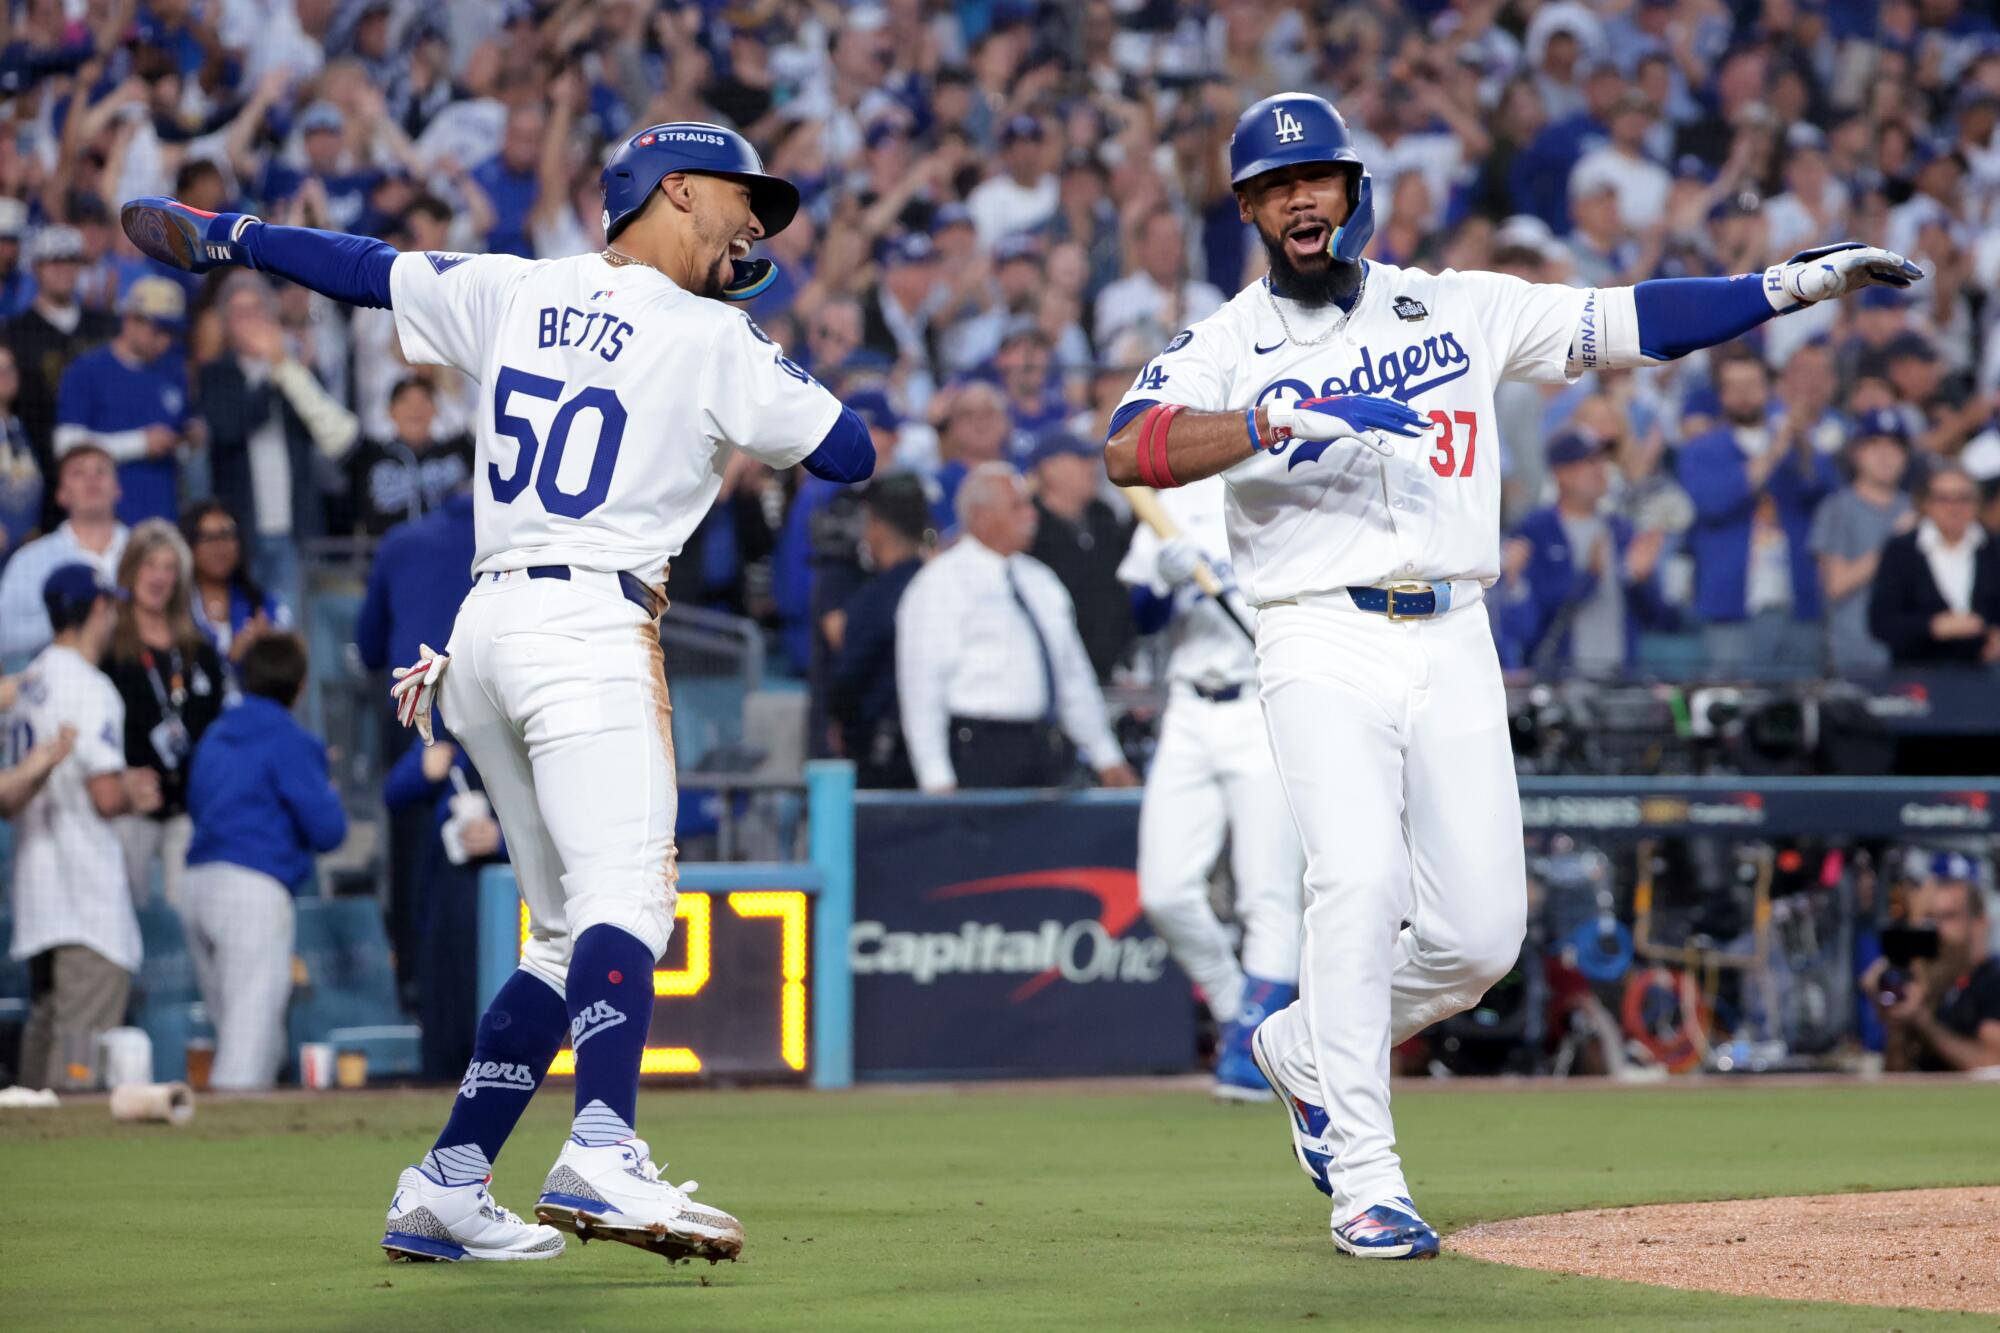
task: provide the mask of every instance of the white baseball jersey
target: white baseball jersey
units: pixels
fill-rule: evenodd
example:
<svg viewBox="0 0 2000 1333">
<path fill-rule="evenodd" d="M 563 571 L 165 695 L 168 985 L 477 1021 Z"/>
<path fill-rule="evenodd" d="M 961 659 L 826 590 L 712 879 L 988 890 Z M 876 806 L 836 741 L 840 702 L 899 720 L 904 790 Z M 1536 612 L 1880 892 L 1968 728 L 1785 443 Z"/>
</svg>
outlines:
<svg viewBox="0 0 2000 1333">
<path fill-rule="evenodd" d="M 392 302 L 404 354 L 411 362 L 452 365 L 481 381 L 475 460 L 475 573 L 560 564 L 600 571 L 629 571 L 655 584 L 714 501 L 732 448 L 779 469 L 795 465 L 809 455 L 837 419 L 841 405 L 736 308 L 692 294 L 647 265 L 610 265 L 597 253 L 555 260 L 413 252 L 398 256 L 391 270 Z"/>
<path fill-rule="evenodd" d="M 22 675 L 19 702 L 4 718 L 10 765 L 34 745 L 53 739 L 65 724 L 77 730 L 74 747 L 15 820 L 12 957 L 23 960 L 58 945 L 83 944 L 127 970 L 137 970 L 143 953 L 121 845 L 113 823 L 97 814 L 86 785 L 92 777 L 125 770 L 123 703 L 109 679 L 75 649 L 54 644 L 41 652 Z"/>
<path fill-rule="evenodd" d="M 1588 291 L 1482 272 L 1429 274 L 1370 262 L 1361 298 L 1351 315 L 1275 299 L 1261 280 L 1179 335 L 1142 372 L 1124 400 L 1176 403 L 1198 410 L 1244 409 L 1273 401 L 1352 394 L 1393 397 L 1430 418 L 1437 428 L 1423 438 L 1386 437 L 1396 452 L 1387 459 L 1352 441 L 1290 441 L 1227 470 L 1227 516 L 1235 575 L 1247 601 L 1259 605 L 1316 592 L 1410 580 L 1477 579 L 1488 585 L 1498 577 L 1500 451 L 1492 391 L 1501 379 L 1564 383 Z"/>
<path fill-rule="evenodd" d="M 1169 681 L 1219 688 L 1255 680 L 1255 657 L 1250 641 L 1210 598 L 1189 582 L 1176 589 L 1173 618 L 1168 629 L 1170 649 L 1167 672 Z M 1157 493 L 1160 503 L 1182 534 L 1201 551 L 1226 588 L 1234 584 L 1224 512 L 1224 481 L 1219 475 Z M 1158 580 L 1157 561 L 1162 541 L 1149 526 L 1137 524 L 1128 552 L 1117 571 L 1120 580 L 1131 587 L 1147 586 L 1161 596 L 1169 590 Z"/>
</svg>

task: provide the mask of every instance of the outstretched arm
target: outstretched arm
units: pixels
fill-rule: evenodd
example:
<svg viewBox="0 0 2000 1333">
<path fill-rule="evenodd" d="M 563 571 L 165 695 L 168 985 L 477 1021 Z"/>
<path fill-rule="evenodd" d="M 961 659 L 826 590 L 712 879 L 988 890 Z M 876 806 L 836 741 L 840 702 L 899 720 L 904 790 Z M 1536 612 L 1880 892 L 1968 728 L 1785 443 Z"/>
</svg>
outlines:
<svg viewBox="0 0 2000 1333">
<path fill-rule="evenodd" d="M 125 205 L 120 216 L 125 232 L 140 250 L 159 261 L 197 274 L 232 264 L 268 271 L 343 303 L 380 308 L 391 307 L 390 269 L 399 252 L 377 239 L 309 228 L 274 226 L 250 214 L 205 212 L 164 197 L 143 197 Z"/>
</svg>

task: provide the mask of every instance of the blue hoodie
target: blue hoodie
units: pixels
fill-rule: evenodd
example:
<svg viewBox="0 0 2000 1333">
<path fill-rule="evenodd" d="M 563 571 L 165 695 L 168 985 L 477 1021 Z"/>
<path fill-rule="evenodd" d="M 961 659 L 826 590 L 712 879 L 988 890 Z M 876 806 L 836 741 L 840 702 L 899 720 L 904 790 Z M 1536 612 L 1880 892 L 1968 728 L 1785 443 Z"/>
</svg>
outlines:
<svg viewBox="0 0 2000 1333">
<path fill-rule="evenodd" d="M 296 893 L 312 876 L 314 853 L 331 851 L 344 841 L 348 821 L 331 782 L 325 746 L 280 705 L 263 697 L 245 696 L 240 704 L 224 712 L 205 732 L 194 753 L 189 777 L 188 806 L 195 827 L 187 863 L 227 862 L 270 875 Z"/>
</svg>

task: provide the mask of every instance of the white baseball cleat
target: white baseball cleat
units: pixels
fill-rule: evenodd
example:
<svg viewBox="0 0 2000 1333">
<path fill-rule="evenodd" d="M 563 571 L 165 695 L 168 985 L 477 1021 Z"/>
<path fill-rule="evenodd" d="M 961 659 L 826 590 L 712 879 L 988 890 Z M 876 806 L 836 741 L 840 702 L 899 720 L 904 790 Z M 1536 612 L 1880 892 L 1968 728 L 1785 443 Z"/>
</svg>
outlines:
<svg viewBox="0 0 2000 1333">
<path fill-rule="evenodd" d="M 392 1261 L 539 1260 L 560 1257 L 566 1246 L 562 1235 L 552 1227 L 528 1224 L 493 1199 L 485 1182 L 448 1187 L 412 1166 L 401 1173 L 387 1216 L 387 1228 L 380 1245 Z"/>
<path fill-rule="evenodd" d="M 575 1235 L 582 1241 L 607 1238 L 642 1248 L 676 1262 L 688 1258 L 737 1260 L 745 1238 L 740 1221 L 725 1212 L 693 1201 L 689 1196 L 698 1186 L 691 1180 L 677 1186 L 660 1179 L 645 1142 L 635 1138 L 600 1147 L 587 1147 L 572 1138 L 566 1143 L 546 1181 L 535 1211 L 539 1221 Z"/>
</svg>

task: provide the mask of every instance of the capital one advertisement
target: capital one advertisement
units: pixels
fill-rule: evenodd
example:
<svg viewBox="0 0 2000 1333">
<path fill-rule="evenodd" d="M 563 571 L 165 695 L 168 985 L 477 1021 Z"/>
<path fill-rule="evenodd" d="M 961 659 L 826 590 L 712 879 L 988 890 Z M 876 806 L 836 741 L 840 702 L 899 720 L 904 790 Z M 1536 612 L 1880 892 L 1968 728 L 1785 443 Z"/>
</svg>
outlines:
<svg viewBox="0 0 2000 1333">
<path fill-rule="evenodd" d="M 1136 874 L 1137 803 L 1025 796 L 943 801 L 870 796 L 856 808 L 856 908 L 849 949 L 854 975 L 856 1073 L 875 1078 L 1043 1076 L 1177 1072 L 1194 1066 L 1192 989 L 1141 912 Z"/>
</svg>

